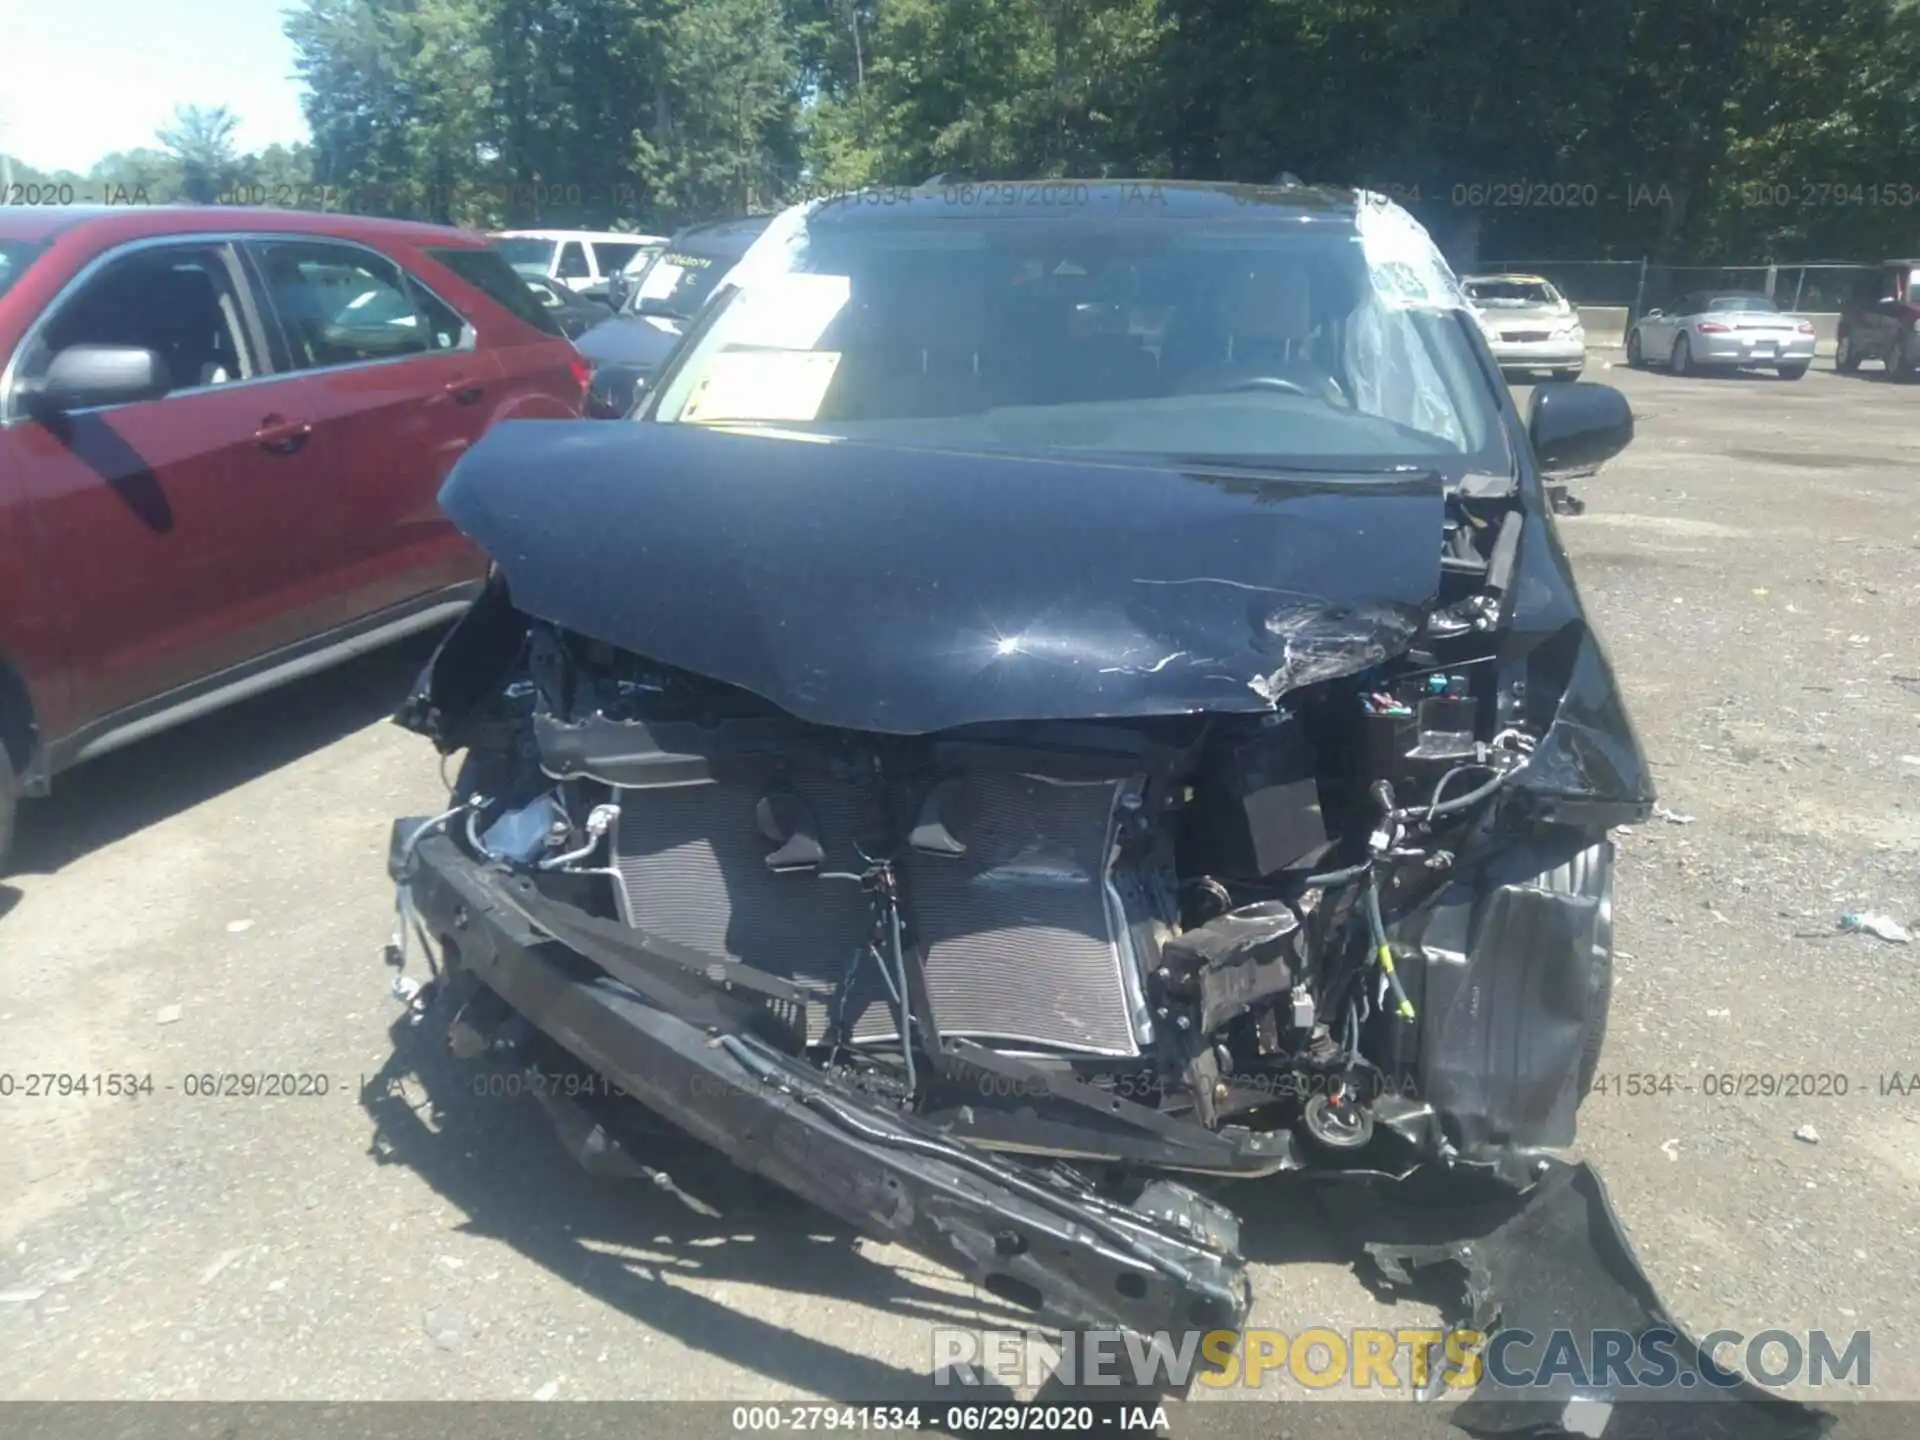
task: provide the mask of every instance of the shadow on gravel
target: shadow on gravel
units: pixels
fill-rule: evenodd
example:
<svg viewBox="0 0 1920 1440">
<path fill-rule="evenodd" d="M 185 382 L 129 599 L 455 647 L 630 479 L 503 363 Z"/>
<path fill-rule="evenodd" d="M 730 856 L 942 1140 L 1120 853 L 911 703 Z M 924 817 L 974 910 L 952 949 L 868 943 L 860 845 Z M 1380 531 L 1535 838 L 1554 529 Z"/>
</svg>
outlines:
<svg viewBox="0 0 1920 1440">
<path fill-rule="evenodd" d="M 708 1298 L 698 1287 L 732 1282 L 838 1301 L 911 1325 L 1017 1330 L 1038 1329 L 1028 1313 L 980 1292 L 956 1292 L 952 1275 L 917 1256 L 896 1264 L 869 1258 L 854 1230 L 690 1140 L 665 1138 L 647 1150 L 627 1142 L 635 1157 L 668 1173 L 676 1186 L 722 1213 L 704 1216 L 652 1183 L 589 1176 L 563 1149 L 538 1102 L 526 1094 L 502 1095 L 506 1083 L 519 1087 L 519 1061 L 457 1059 L 445 1045 L 447 1015 L 442 1002 L 414 1025 L 403 1015 L 390 1029 L 394 1052 L 359 1097 L 375 1126 L 371 1152 L 378 1163 L 405 1165 L 466 1214 L 465 1231 L 503 1241 L 536 1264 L 644 1325 L 774 1383 L 818 1395 L 891 1403 L 938 1400 L 993 1404 L 1018 1398 L 994 1377 L 936 1385 L 929 1337 L 928 1374 L 917 1374 Z M 1255 1264 L 1356 1259 L 1358 1251 L 1338 1245 L 1309 1185 L 1235 1185 L 1223 1198 L 1243 1215 L 1242 1250 Z M 1077 1388 L 1055 1376 L 1040 1387 L 1033 1401 L 1154 1402 L 1162 1393 L 1105 1385 Z"/>
<path fill-rule="evenodd" d="M 619 1130 L 611 1149 L 671 1175 L 674 1192 L 655 1183 L 598 1181 L 573 1165 L 533 1099 L 498 1084 L 543 1054 L 536 1037 L 472 1063 L 454 1058 L 446 1044 L 444 996 L 413 1021 L 404 1013 L 390 1029 L 394 1053 L 360 1098 L 376 1126 L 371 1150 L 378 1163 L 406 1165 L 467 1215 L 466 1231 L 505 1242 L 531 1261 L 621 1313 L 746 1372 L 807 1395 L 885 1403 L 1003 1403 L 1020 1397 L 991 1375 L 963 1385 L 869 1357 L 701 1294 L 703 1284 L 732 1282 L 846 1303 L 900 1323 L 1027 1330 L 1026 1315 L 978 1294 L 958 1294 L 922 1260 L 895 1265 L 868 1258 L 852 1230 L 753 1178 L 688 1139 L 646 1138 L 624 1117 L 647 1112 L 599 1110 Z M 1405 1183 L 1290 1178 L 1230 1185 L 1220 1197 L 1242 1216 L 1241 1252 L 1255 1264 L 1350 1263 L 1383 1303 L 1415 1298 L 1485 1335 L 1506 1327 L 1543 1338 L 1563 1326 L 1573 1335 L 1668 1336 L 1680 1370 L 1700 1371 L 1701 1353 L 1677 1326 L 1642 1269 L 1600 1179 L 1588 1166 L 1542 1163 L 1539 1182 L 1522 1198 L 1494 1182 L 1424 1171 Z M 1805 1440 L 1824 1434 L 1830 1417 L 1745 1384 L 1688 1397 L 1699 1402 L 1675 1407 L 1601 1380 L 1605 1427 L 1559 1428 L 1581 1404 L 1587 1381 L 1488 1382 L 1446 1411 L 1467 1434 L 1601 1435 L 1610 1440 Z M 1155 1400 L 1155 1394 L 1055 1377 L 1037 1389 L 1036 1402 L 1112 1405 Z M 699 1214 L 674 1196 L 688 1191 L 715 1207 Z M 778 1300 L 751 1309 L 779 1313 Z"/>
<path fill-rule="evenodd" d="M 90 853 L 293 762 L 391 714 L 437 643 L 439 633 L 430 631 L 107 754 L 56 777 L 50 798 L 22 803 L 11 874 L 50 874 Z M 0 916 L 9 906 L 0 890 Z"/>
<path fill-rule="evenodd" d="M 520 1075 L 513 1065 L 458 1060 L 444 1048 L 446 1014 L 430 1011 L 418 1027 L 403 1016 L 392 1028 L 394 1053 L 360 1096 L 375 1125 L 372 1151 L 378 1163 L 406 1165 L 467 1215 L 466 1232 L 503 1241 L 531 1261 L 640 1323 L 785 1388 L 886 1403 L 928 1399 L 1012 1400 L 1012 1392 L 991 1385 L 936 1388 L 930 1379 L 710 1299 L 696 1287 L 719 1283 L 747 1284 L 837 1300 L 904 1321 L 970 1327 L 1019 1327 L 1021 1315 L 983 1296 L 976 1302 L 926 1282 L 934 1269 L 899 1268 L 867 1258 L 854 1232 L 687 1141 L 670 1154 L 639 1157 L 670 1172 L 675 1182 L 722 1212 L 717 1218 L 695 1213 L 673 1195 L 646 1183 L 590 1177 L 563 1151 L 537 1101 L 525 1093 L 499 1094 L 502 1080 Z"/>
</svg>

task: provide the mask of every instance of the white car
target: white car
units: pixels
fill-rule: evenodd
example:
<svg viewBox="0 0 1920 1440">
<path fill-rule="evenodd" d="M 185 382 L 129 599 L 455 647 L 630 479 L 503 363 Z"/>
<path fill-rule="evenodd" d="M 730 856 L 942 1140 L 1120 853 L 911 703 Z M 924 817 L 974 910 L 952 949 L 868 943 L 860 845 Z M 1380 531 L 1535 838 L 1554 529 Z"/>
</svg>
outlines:
<svg viewBox="0 0 1920 1440">
<path fill-rule="evenodd" d="M 1807 372 L 1815 353 L 1816 337 L 1812 322 L 1780 311 L 1771 298 L 1756 292 L 1704 291 L 1678 297 L 1669 308 L 1653 307 L 1632 327 L 1626 339 L 1626 360 L 1634 369 L 1661 364 L 1677 375 L 1699 370 L 1765 367 L 1774 369 L 1782 379 L 1797 380 Z"/>
<path fill-rule="evenodd" d="M 1503 372 L 1549 371 L 1558 380 L 1576 380 L 1584 367 L 1586 348 L 1585 332 L 1577 309 L 1546 278 L 1526 274 L 1501 274 L 1464 277 L 1461 283 L 1476 312 L 1482 332 Z"/>
<path fill-rule="evenodd" d="M 520 273 L 549 279 L 578 293 L 602 299 L 607 295 L 610 279 L 651 246 L 656 249 L 665 244 L 665 237 L 629 233 L 547 229 L 518 229 L 498 232 L 492 236 L 496 247 Z"/>
</svg>

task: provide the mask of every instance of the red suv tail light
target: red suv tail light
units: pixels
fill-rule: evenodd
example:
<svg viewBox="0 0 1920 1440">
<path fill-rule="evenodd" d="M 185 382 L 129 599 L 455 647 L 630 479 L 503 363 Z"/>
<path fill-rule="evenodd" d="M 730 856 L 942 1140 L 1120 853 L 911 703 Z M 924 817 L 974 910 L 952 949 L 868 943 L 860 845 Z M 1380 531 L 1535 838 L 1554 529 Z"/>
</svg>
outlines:
<svg viewBox="0 0 1920 1440">
<path fill-rule="evenodd" d="M 1699 323 L 1696 328 L 1703 333 L 1727 333 L 1730 327 L 1724 324 L 1709 321 Z"/>
<path fill-rule="evenodd" d="M 590 385 L 594 369 L 590 361 L 576 354 L 569 361 L 569 368 L 576 383 L 584 394 Z"/>
</svg>

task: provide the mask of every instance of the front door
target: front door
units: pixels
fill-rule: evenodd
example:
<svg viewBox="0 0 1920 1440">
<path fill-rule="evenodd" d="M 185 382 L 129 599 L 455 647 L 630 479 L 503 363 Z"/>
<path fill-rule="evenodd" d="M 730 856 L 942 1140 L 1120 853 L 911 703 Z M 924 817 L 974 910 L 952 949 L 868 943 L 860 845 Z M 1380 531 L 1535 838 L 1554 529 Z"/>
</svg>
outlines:
<svg viewBox="0 0 1920 1440">
<path fill-rule="evenodd" d="M 58 301 L 24 342 L 0 437 L 0 467 L 24 487 L 47 584 L 55 590 L 75 674 L 74 704 L 81 717 L 97 718 L 188 684 L 299 638 L 309 620 L 280 603 L 284 581 L 314 566 L 332 521 L 326 498 L 297 483 L 299 437 L 263 423 L 275 404 L 258 317 L 230 245 L 185 241 L 131 246 Z M 27 416 L 21 400 L 59 350 L 79 344 L 132 345 L 154 350 L 166 364 L 172 387 L 162 398 L 41 418 Z"/>
<path fill-rule="evenodd" d="M 438 509 L 438 488 L 453 464 L 484 431 L 502 386 L 494 356 L 477 348 L 471 325 L 384 254 L 347 241 L 291 236 L 253 242 L 249 247 L 284 342 L 296 408 L 314 424 L 315 485 L 333 498 L 341 518 L 331 591 L 335 624 L 346 624 L 480 577 L 485 563 Z"/>
</svg>

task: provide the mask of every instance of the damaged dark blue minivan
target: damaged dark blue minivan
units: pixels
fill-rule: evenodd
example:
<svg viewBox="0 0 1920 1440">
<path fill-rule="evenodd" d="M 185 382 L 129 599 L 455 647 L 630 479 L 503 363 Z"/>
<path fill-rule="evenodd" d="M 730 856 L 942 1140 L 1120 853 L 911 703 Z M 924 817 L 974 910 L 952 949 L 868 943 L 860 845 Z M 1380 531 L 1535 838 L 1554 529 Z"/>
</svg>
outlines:
<svg viewBox="0 0 1920 1440">
<path fill-rule="evenodd" d="M 502 424 L 459 462 L 441 504 L 495 563 L 487 591 L 439 650 L 399 719 L 464 762 L 446 812 L 395 825 L 403 943 L 424 942 L 459 1043 L 473 1048 L 507 1020 L 530 1026 L 549 1063 L 605 1078 L 578 1130 L 603 1155 L 649 1115 L 869 1232 L 913 1247 L 1055 1323 L 1143 1332 L 1239 1325 L 1251 1303 L 1234 1194 L 1292 1171 L 1468 1201 L 1479 1217 L 1433 1245 L 1373 1246 L 1388 1278 L 1445 1261 L 1463 1273 L 1462 1315 L 1484 1326 L 1669 1326 L 1590 1169 L 1563 1162 L 1603 1041 L 1611 982 L 1613 829 L 1651 811 L 1650 774 L 1553 527 L 1543 477 L 1595 467 L 1632 439 L 1626 400 L 1605 385 L 1544 385 L 1520 417 L 1453 276 L 1419 225 L 1379 196 L 1318 188 L 1050 182 L 854 194 L 783 213 L 721 284 L 628 423 Z M 1462 1412 L 1495 1430 L 1536 1424 L 1581 1395 L 1480 1393 Z M 1746 1424 L 1805 1434 L 1804 1413 L 1733 1387 Z"/>
</svg>

